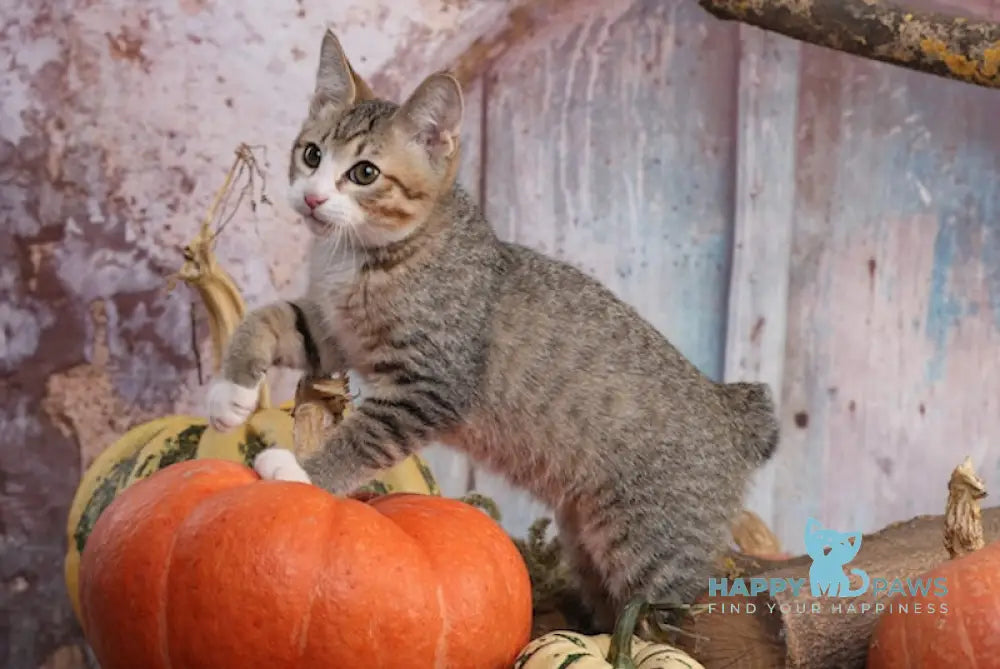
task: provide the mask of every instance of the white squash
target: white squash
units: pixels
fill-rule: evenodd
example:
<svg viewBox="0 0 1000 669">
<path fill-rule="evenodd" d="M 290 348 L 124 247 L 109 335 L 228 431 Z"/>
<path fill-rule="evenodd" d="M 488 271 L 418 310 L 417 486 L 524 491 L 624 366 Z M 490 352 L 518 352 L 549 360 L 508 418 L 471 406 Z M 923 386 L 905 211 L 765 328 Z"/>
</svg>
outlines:
<svg viewBox="0 0 1000 669">
<path fill-rule="evenodd" d="M 590 636 L 568 631 L 554 631 L 533 640 L 520 652 L 512 669 L 703 669 L 703 665 L 681 650 L 665 644 L 644 641 L 633 635 L 637 622 L 648 606 L 638 597 L 626 605 L 616 624 L 614 633 Z"/>
</svg>

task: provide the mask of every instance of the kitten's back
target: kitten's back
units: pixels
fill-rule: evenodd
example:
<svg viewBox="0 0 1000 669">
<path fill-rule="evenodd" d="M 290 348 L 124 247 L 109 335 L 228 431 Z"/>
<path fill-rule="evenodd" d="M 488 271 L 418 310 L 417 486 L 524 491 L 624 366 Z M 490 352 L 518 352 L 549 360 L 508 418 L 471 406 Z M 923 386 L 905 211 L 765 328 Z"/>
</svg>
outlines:
<svg viewBox="0 0 1000 669">
<path fill-rule="evenodd" d="M 716 384 L 704 375 L 632 307 L 616 297 L 608 288 L 571 265 L 513 243 L 499 243 L 504 269 L 497 283 L 492 325 L 494 377 L 487 387 L 498 394 L 491 399 L 509 406 L 530 404 L 547 407 L 549 417 L 562 417 L 567 432 L 601 433 L 612 424 L 628 430 L 628 421 L 643 421 L 643 426 L 634 426 L 630 431 L 657 432 L 664 443 L 674 437 L 687 440 L 691 434 L 713 435 L 718 441 L 704 446 L 721 457 L 720 465 L 740 461 L 740 471 L 767 459 L 778 436 L 769 389 L 761 383 Z M 691 459 L 704 462 L 706 453 L 698 453 Z M 726 445 L 732 444 L 739 450 L 727 453 Z"/>
</svg>

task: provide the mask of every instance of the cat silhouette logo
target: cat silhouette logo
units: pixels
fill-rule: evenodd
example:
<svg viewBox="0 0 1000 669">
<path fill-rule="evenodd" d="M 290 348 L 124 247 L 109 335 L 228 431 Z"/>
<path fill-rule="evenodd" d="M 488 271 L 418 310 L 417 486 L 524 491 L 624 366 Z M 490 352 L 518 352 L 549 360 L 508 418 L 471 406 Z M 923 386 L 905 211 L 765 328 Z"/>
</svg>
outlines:
<svg viewBox="0 0 1000 669">
<path fill-rule="evenodd" d="M 807 554 L 814 560 L 809 572 L 811 594 L 816 598 L 822 594 L 843 598 L 856 597 L 864 593 L 869 588 L 869 576 L 864 570 L 853 568 L 850 571 L 862 580 L 861 588 L 854 590 L 850 589 L 850 578 L 844 571 L 844 566 L 856 556 L 861 546 L 862 536 L 861 531 L 844 533 L 825 528 L 816 520 L 811 517 L 807 520 L 804 537 Z"/>
</svg>

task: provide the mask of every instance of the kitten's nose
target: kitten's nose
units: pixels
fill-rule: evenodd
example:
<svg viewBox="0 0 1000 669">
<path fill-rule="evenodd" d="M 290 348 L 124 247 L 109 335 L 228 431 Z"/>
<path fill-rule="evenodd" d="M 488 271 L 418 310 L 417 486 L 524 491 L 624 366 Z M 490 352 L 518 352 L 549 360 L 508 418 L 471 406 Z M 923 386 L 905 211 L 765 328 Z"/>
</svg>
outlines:
<svg viewBox="0 0 1000 669">
<path fill-rule="evenodd" d="M 303 197 L 307 205 L 311 210 L 323 204 L 328 198 L 322 198 L 312 194 L 308 194 Z"/>
</svg>

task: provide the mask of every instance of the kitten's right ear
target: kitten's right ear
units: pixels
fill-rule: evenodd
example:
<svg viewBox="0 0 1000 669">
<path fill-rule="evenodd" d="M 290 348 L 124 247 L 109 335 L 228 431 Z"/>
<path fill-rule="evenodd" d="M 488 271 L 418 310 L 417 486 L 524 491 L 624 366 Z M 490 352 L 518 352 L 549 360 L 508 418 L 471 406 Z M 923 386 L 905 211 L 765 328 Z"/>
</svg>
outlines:
<svg viewBox="0 0 1000 669">
<path fill-rule="evenodd" d="M 322 42 L 314 94 L 310 107 L 310 115 L 317 116 L 323 108 L 329 107 L 339 110 L 344 110 L 360 100 L 374 97 L 370 88 L 353 70 L 339 41 L 331 29 L 327 29 Z"/>
<path fill-rule="evenodd" d="M 459 145 L 459 138 L 464 110 L 464 104 L 460 84 L 454 76 L 447 72 L 442 71 L 428 76 L 401 106 L 396 116 L 398 125 L 409 138 L 422 146 L 434 161 L 454 157 Z"/>
</svg>

